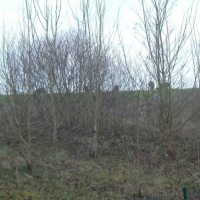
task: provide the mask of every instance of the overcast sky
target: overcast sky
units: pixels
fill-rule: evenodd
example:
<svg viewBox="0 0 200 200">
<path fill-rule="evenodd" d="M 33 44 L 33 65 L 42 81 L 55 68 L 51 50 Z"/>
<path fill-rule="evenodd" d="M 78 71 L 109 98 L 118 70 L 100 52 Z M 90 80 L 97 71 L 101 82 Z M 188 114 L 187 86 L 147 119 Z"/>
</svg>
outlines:
<svg viewBox="0 0 200 200">
<path fill-rule="evenodd" d="M 113 20 L 111 19 L 116 19 L 118 10 L 120 7 L 120 30 L 123 37 L 124 43 L 127 45 L 134 46 L 136 41 L 134 37 L 135 33 L 137 33 L 137 28 L 136 24 L 138 23 L 139 19 L 135 12 L 137 11 L 141 14 L 141 9 L 138 3 L 138 0 L 107 0 L 107 11 L 109 15 L 110 25 L 108 29 L 112 27 Z M 23 8 L 26 0 L 5 0 L 7 1 L 0 0 L 0 32 L 2 31 L 3 21 L 5 24 L 7 30 L 16 30 L 17 25 L 21 25 L 20 19 L 22 23 Z M 181 0 L 177 0 L 173 11 L 171 19 L 174 19 L 170 22 L 180 27 L 183 17 L 184 13 L 191 4 L 193 0 Z M 62 17 L 61 21 L 63 22 L 62 27 L 63 30 L 66 30 L 69 25 L 69 21 L 66 16 L 70 13 L 68 3 L 69 2 L 75 12 L 78 8 L 80 0 L 62 0 Z M 51 4 L 56 2 L 56 0 L 48 0 Z M 198 20 L 200 13 L 200 3 L 199 6 Z M 45 0 L 39 0 L 40 3 L 47 1 Z M 176 0 L 170 0 L 174 2 Z M 194 0 L 196 2 L 199 0 Z M 200 20 L 199 22 L 198 24 L 200 24 Z M 147 2 L 148 0 L 144 1 Z"/>
<path fill-rule="evenodd" d="M 134 36 L 137 31 L 136 25 L 139 19 L 135 12 L 136 11 L 141 13 L 140 7 L 137 0 L 133 1 L 134 0 L 108 0 L 108 6 L 107 10 L 109 14 L 110 23 L 114 23 L 112 19 L 116 19 L 117 11 L 120 7 L 120 27 L 121 33 L 125 44 L 129 49 L 137 45 Z M 0 0 L 0 22 L 1 20 L 0 29 L 1 33 L 4 20 L 6 27 L 7 31 L 12 29 L 15 30 L 20 20 L 22 20 L 23 9 L 25 0 L 8 0 L 4 1 Z M 180 26 L 185 11 L 191 4 L 192 0 L 177 0 L 172 14 L 171 22 L 178 26 Z M 76 11 L 81 0 L 62 0 L 62 17 L 61 21 L 63 21 L 62 29 L 67 29 L 67 26 L 69 26 L 69 20 L 63 20 L 69 12 L 69 7 L 67 2 L 69 2 L 73 9 Z M 56 0 L 47 0 L 51 3 L 56 3 Z M 39 0 L 39 2 L 44 2 L 44 0 Z M 199 10 L 198 19 L 200 12 L 200 8 Z"/>
<path fill-rule="evenodd" d="M 109 17 L 113 23 L 112 19 L 116 18 L 116 14 L 118 9 L 120 8 L 120 28 L 123 39 L 126 46 L 130 50 L 131 55 L 135 56 L 134 53 L 140 51 L 138 46 L 134 37 L 134 31 L 136 32 L 138 31 L 134 29 L 136 24 L 138 23 L 138 18 L 134 11 L 138 11 L 141 15 L 141 11 L 137 0 L 108 0 L 108 6 L 107 10 L 109 11 Z M 1 20 L 0 28 L 0 32 L 2 31 L 3 21 L 5 24 L 7 30 L 16 30 L 17 25 L 20 25 L 19 21 L 22 20 L 23 11 L 23 7 L 25 0 L 5 0 L 7 1 L 0 0 L 0 22 Z M 183 18 L 183 15 L 186 10 L 191 4 L 192 0 L 177 0 L 171 19 L 171 22 L 175 25 L 180 26 Z M 66 17 L 69 12 L 67 11 L 68 7 L 67 2 L 69 2 L 75 12 L 77 10 L 80 0 L 62 0 L 62 20 Z M 65 20 L 62 26 L 62 29 L 66 29 L 69 24 L 68 20 Z M 198 13 L 197 17 L 198 23 L 196 24 L 200 24 L 199 15 L 200 17 L 200 4 L 197 9 L 199 13 Z M 56 0 L 48 0 L 48 2 L 55 3 Z M 43 2 L 45 0 L 39 0 L 39 2 Z M 137 51 L 133 51 L 131 49 L 135 50 L 137 47 Z M 196 2 L 199 0 L 195 0 Z M 0 39 L 1 41 L 1 34 Z"/>
<path fill-rule="evenodd" d="M 5 1 L 1 0 L 0 3 L 0 15 L 1 27 L 2 25 L 3 19 L 8 29 L 12 26 L 14 29 L 19 21 L 19 17 L 20 19 L 22 17 L 23 7 L 25 0 L 7 0 Z M 136 1 L 130 0 L 109 0 L 109 11 L 112 13 L 113 17 L 115 12 L 116 14 L 116 10 L 120 7 L 121 10 L 120 15 L 121 20 L 124 26 L 133 28 L 132 27 L 134 22 L 134 20 L 138 19 L 134 16 L 133 10 L 138 9 L 138 5 L 137 0 Z M 192 0 L 178 0 L 176 4 L 178 4 L 177 5 L 174 10 L 173 19 L 174 22 L 180 23 L 184 12 L 188 7 L 191 4 Z M 71 5 L 75 8 L 75 4 L 77 4 L 81 1 L 77 0 L 63 0 L 62 2 L 64 7 L 63 11 L 63 15 L 67 6 L 67 2 L 69 1 Z M 48 0 L 48 2 L 54 2 L 57 0 Z M 41 3 L 44 0 L 40 0 Z"/>
</svg>

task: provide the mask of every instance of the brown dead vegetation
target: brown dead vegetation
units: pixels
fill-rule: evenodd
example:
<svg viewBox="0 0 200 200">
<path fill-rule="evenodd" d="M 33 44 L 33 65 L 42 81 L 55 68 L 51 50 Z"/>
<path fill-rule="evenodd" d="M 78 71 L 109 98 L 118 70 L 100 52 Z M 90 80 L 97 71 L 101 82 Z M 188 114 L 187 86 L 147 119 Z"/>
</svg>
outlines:
<svg viewBox="0 0 200 200">
<path fill-rule="evenodd" d="M 138 190 L 138 185 L 132 184 L 131 181 L 138 182 L 142 179 L 146 181 L 142 185 L 142 192 L 157 191 L 166 188 L 166 183 L 170 187 L 178 187 L 183 184 L 186 177 L 188 182 L 197 181 L 192 174 L 198 171 L 198 160 L 200 140 L 198 133 L 198 121 L 199 117 L 196 115 L 190 119 L 186 125 L 176 133 L 172 135 L 172 143 L 175 153 L 173 157 L 168 156 L 166 147 L 163 136 L 160 134 L 160 130 L 149 121 L 147 113 L 151 110 L 151 117 L 156 120 L 159 115 L 159 104 L 157 100 L 160 97 L 156 94 L 152 94 L 151 101 L 140 100 L 140 104 L 138 124 L 139 128 L 139 148 L 137 148 L 136 141 L 136 131 L 135 120 L 137 103 L 131 93 L 124 94 L 109 92 L 102 92 L 101 110 L 100 133 L 98 139 L 98 157 L 94 160 L 90 155 L 92 147 L 92 133 L 88 130 L 89 117 L 88 112 L 89 106 L 88 96 L 83 93 L 65 97 L 71 99 L 69 104 L 65 104 L 65 101 L 60 101 L 60 106 L 66 109 L 61 109 L 65 118 L 58 116 L 61 123 L 58 129 L 58 152 L 64 151 L 68 152 L 68 156 L 73 162 L 67 162 L 65 155 L 58 161 L 51 161 L 43 157 L 44 149 L 52 148 L 52 130 L 51 119 L 45 118 L 50 108 L 46 109 L 39 109 L 37 118 L 32 118 L 32 123 L 35 124 L 32 130 L 34 150 L 33 158 L 34 168 L 44 165 L 46 167 L 40 167 L 41 170 L 49 170 L 47 166 L 51 166 L 49 174 L 56 172 L 58 176 L 62 177 L 67 167 L 69 173 L 73 173 L 74 179 L 71 179 L 71 184 L 76 185 L 80 183 L 79 174 L 79 168 L 83 169 L 83 177 L 97 177 L 97 186 L 87 185 L 87 179 L 82 182 L 89 191 L 91 186 L 100 194 L 99 184 L 108 176 L 107 184 L 113 184 L 112 180 L 115 180 L 116 188 L 110 189 L 111 188 L 104 189 L 103 195 L 108 195 L 106 192 L 111 190 L 118 195 L 124 194 L 129 195 Z M 181 92 L 172 94 L 173 112 L 178 112 L 184 97 L 190 101 L 190 106 L 184 108 L 180 118 L 178 118 L 174 121 L 173 128 L 175 128 L 182 124 L 194 107 L 199 93 L 183 94 Z M 87 171 L 95 162 L 95 166 L 99 165 L 98 170 L 99 175 L 92 171 Z M 9 147 L 18 149 L 19 143 L 13 143 L 13 137 L 10 138 L 11 143 L 7 143 Z M 39 106 L 39 108 L 51 103 L 46 95 L 46 99 Z M 11 120 L 11 110 L 5 110 L 9 120 Z M 31 116 L 38 109 L 33 106 Z M 165 180 L 162 184 L 156 185 L 160 179 Z M 40 159 L 35 155 L 41 150 Z M 38 173 L 36 173 L 32 180 L 37 180 Z M 12 127 L 11 121 L 4 125 Z M 121 181 L 126 181 L 126 185 L 120 185 Z M 121 188 L 123 192 L 119 193 L 117 188 Z M 0 167 L 4 168 L 6 166 L 1 163 Z M 132 189 L 127 189 L 130 183 Z M 38 119 L 43 123 L 36 123 Z M 7 135 L 13 136 L 9 131 Z M 138 159 L 140 164 L 140 168 L 138 168 Z M 6 134 L 2 134 L 0 140 Z M 47 182 L 52 180 L 46 178 Z M 49 184 L 49 188 L 54 187 Z M 49 123 L 47 127 L 44 124 Z M 115 175 L 119 173 L 120 177 Z M 151 182 L 148 177 L 152 178 Z M 190 177 L 194 177 L 192 181 Z M 58 160 L 58 157 L 53 158 Z M 84 165 L 79 164 L 84 162 Z M 23 140 L 26 140 L 26 136 Z"/>
</svg>

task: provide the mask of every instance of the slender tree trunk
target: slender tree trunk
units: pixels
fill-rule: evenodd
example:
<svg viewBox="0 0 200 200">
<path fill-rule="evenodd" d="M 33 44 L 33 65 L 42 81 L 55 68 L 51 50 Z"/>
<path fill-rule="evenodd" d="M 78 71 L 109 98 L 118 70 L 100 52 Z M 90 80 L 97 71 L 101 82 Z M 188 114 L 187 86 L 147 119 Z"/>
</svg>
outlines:
<svg viewBox="0 0 200 200">
<path fill-rule="evenodd" d="M 53 91 L 51 95 L 52 109 L 53 123 L 53 147 L 56 145 L 57 141 L 57 121 L 56 110 L 55 101 L 53 95 Z"/>
<path fill-rule="evenodd" d="M 140 152 L 139 145 L 139 97 L 140 91 L 137 97 L 137 103 L 136 118 L 136 130 L 137 144 L 137 162 L 139 169 L 140 167 L 140 154 L 139 150 Z"/>
<path fill-rule="evenodd" d="M 173 148 L 171 138 L 169 127 L 169 124 L 167 123 L 166 122 L 165 127 L 164 134 L 167 146 L 167 152 L 169 156 L 173 156 Z"/>
<path fill-rule="evenodd" d="M 167 146 L 167 152 L 169 156 L 173 156 L 173 149 L 171 140 L 171 136 L 169 134 L 166 138 Z"/>
<path fill-rule="evenodd" d="M 99 126 L 100 110 L 100 96 L 98 91 L 96 100 L 95 104 L 97 105 L 95 106 L 94 119 L 94 125 L 93 130 L 94 128 L 93 143 L 93 153 L 95 158 L 97 157 L 98 141 L 99 130 Z"/>
<path fill-rule="evenodd" d="M 97 155 L 98 141 L 98 129 L 96 124 L 94 127 L 93 145 L 93 155 L 96 159 Z"/>
</svg>

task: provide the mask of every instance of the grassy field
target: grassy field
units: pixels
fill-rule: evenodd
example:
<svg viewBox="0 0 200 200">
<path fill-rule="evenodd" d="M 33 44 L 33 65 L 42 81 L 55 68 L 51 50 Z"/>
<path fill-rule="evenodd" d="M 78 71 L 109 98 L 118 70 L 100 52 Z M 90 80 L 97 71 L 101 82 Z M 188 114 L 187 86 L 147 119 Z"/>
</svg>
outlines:
<svg viewBox="0 0 200 200">
<path fill-rule="evenodd" d="M 110 145 L 106 148 L 100 148 L 98 157 L 95 159 L 90 157 L 87 149 L 89 145 L 82 143 L 78 140 L 72 139 L 73 137 L 58 142 L 57 149 L 53 150 L 49 146 L 52 144 L 48 144 L 35 148 L 32 153 L 33 171 L 29 173 L 23 158 L 21 157 L 17 146 L 12 147 L 4 145 L 3 140 L 0 147 L 0 199 L 4 200 L 11 199 L 29 199 L 33 200 L 40 199 L 82 199 L 123 199 L 139 192 L 140 187 L 143 194 L 151 193 L 171 189 L 176 189 L 181 190 L 182 186 L 188 185 L 189 186 L 200 183 L 199 176 L 200 176 L 198 158 L 195 151 L 193 138 L 182 138 L 177 135 L 174 139 L 174 145 L 176 153 L 176 157 L 172 158 L 167 157 L 165 146 L 158 135 L 153 139 L 142 133 L 140 136 L 141 143 L 140 150 L 140 165 L 138 162 L 135 139 L 131 134 L 127 133 L 119 137 L 110 137 Z"/>
<path fill-rule="evenodd" d="M 175 156 L 170 158 L 167 154 L 166 144 L 163 140 L 163 136 L 156 132 L 152 135 L 148 130 L 143 129 L 141 124 L 139 135 L 139 153 L 137 150 L 136 135 L 131 127 L 118 130 L 118 135 L 107 131 L 103 128 L 98 138 L 99 146 L 97 159 L 90 157 L 91 147 L 88 139 L 90 135 L 86 132 L 72 132 L 66 131 L 58 135 L 58 142 L 56 148 L 52 150 L 52 139 L 47 140 L 43 140 L 38 144 L 33 146 L 32 157 L 33 170 L 30 174 L 27 169 L 26 164 L 19 149 L 19 144 L 14 142 L 7 142 L 0 133 L 0 200 L 19 199 L 28 199 L 35 200 L 42 199 L 57 200 L 61 199 L 82 200 L 87 199 L 94 200 L 99 199 L 103 200 L 110 199 L 131 199 L 132 194 L 139 194 L 139 190 L 144 195 L 151 193 L 167 191 L 171 189 L 176 190 L 181 190 L 183 186 L 192 186 L 200 184 L 200 162 L 199 158 L 200 152 L 200 139 L 198 131 L 190 130 L 187 132 L 179 132 L 173 135 L 173 145 Z M 158 90 L 141 92 L 137 91 L 122 91 L 115 94 L 123 99 L 139 95 L 141 100 L 148 94 L 157 94 Z M 72 98 L 80 99 L 84 96 L 89 98 L 89 94 L 83 93 L 77 93 Z M 173 88 L 172 93 L 189 92 L 193 89 L 186 89 L 181 91 Z M 6 102 L 6 97 L 1 94 L 0 101 Z"/>
</svg>

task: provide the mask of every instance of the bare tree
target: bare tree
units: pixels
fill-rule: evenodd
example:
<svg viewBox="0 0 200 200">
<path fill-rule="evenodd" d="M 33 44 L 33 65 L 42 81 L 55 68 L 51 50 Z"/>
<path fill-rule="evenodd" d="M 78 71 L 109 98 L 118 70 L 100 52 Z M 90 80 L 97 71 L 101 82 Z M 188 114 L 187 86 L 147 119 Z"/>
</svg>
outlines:
<svg viewBox="0 0 200 200">
<path fill-rule="evenodd" d="M 188 32 L 189 27 L 188 24 L 190 20 L 192 10 L 189 8 L 187 14 L 184 18 L 179 34 L 173 35 L 173 27 L 171 28 L 168 23 L 172 12 L 173 5 L 167 0 L 156 1 L 152 0 L 148 1 L 141 0 L 140 2 L 142 7 L 142 16 L 140 16 L 143 24 L 144 35 L 145 41 L 143 41 L 145 45 L 147 52 L 146 58 L 142 57 L 142 60 L 148 72 L 153 79 L 157 81 L 159 98 L 156 99 L 157 103 L 156 107 L 150 107 L 151 113 L 151 121 L 160 131 L 162 133 L 167 144 L 167 151 L 169 155 L 173 155 L 173 148 L 171 138 L 172 133 L 178 131 L 181 127 L 173 127 L 174 122 L 178 116 L 182 113 L 185 108 L 186 103 L 188 102 L 188 98 L 176 109 L 173 108 L 174 102 L 178 100 L 172 95 L 173 91 L 171 87 L 172 83 L 178 85 L 179 83 L 177 71 L 182 72 L 186 69 L 188 61 L 184 51 L 184 48 L 190 32 Z M 183 126 L 187 122 L 189 118 L 194 112 L 188 113 L 188 118 L 180 125 Z M 157 113 L 157 118 L 155 118 L 155 113 Z M 159 109 L 155 110 L 158 106 Z"/>
<path fill-rule="evenodd" d="M 28 20 L 24 20 L 24 25 L 26 25 L 26 28 L 19 38 L 15 37 L 15 43 L 12 39 L 9 41 L 3 41 L 4 44 L 2 50 L 4 52 L 3 59 L 4 64 L 4 68 L 1 68 L 3 76 L 2 78 L 4 82 L 7 95 L 6 115 L 8 116 L 9 122 L 13 132 L 17 134 L 20 148 L 23 157 L 26 162 L 28 170 L 31 171 L 32 169 L 32 160 L 31 156 L 32 152 L 32 145 L 31 122 L 31 87 L 32 83 L 31 74 L 31 44 L 31 36 L 32 28 L 30 24 L 30 20 L 31 16 L 28 2 L 25 6 L 26 10 L 25 16 L 29 16 Z M 4 46 L 6 42 L 11 45 L 9 52 Z M 9 91 L 12 91 L 11 96 Z"/>
<path fill-rule="evenodd" d="M 86 68 L 88 81 L 87 80 L 88 86 L 88 91 L 90 95 L 90 105 L 88 105 L 88 111 L 90 111 L 89 115 L 91 132 L 93 133 L 92 154 L 95 158 L 97 156 L 98 144 L 98 136 L 100 132 L 100 121 L 102 92 L 101 91 L 104 85 L 107 72 L 107 68 L 104 65 L 104 58 L 109 49 L 107 44 L 105 46 L 104 26 L 105 10 L 105 1 L 103 0 L 97 1 L 93 1 L 81 0 L 82 25 L 84 26 L 80 26 L 80 17 L 74 16 L 77 21 L 78 26 L 79 30 L 83 33 L 83 42 L 85 51 L 84 54 L 85 56 L 82 55 L 86 64 Z M 84 76 L 81 76 L 82 81 Z"/>
<path fill-rule="evenodd" d="M 37 18 L 38 18 L 45 33 L 45 49 L 46 51 L 44 55 L 45 63 L 46 66 L 45 71 L 47 75 L 48 79 L 48 83 L 50 94 L 52 111 L 53 125 L 53 144 L 55 145 L 57 141 L 57 129 L 58 123 L 57 118 L 56 97 L 54 94 L 57 83 L 56 79 L 58 66 L 58 62 L 56 57 L 57 55 L 57 51 L 56 47 L 57 41 L 57 36 L 59 23 L 61 8 L 61 1 L 56 0 L 56 4 L 55 7 L 49 5 L 49 2 L 46 1 L 45 6 L 45 10 L 46 11 L 42 12 L 41 6 L 38 0 L 34 0 L 33 3 Z M 33 20 L 32 23 L 34 24 Z"/>
</svg>

